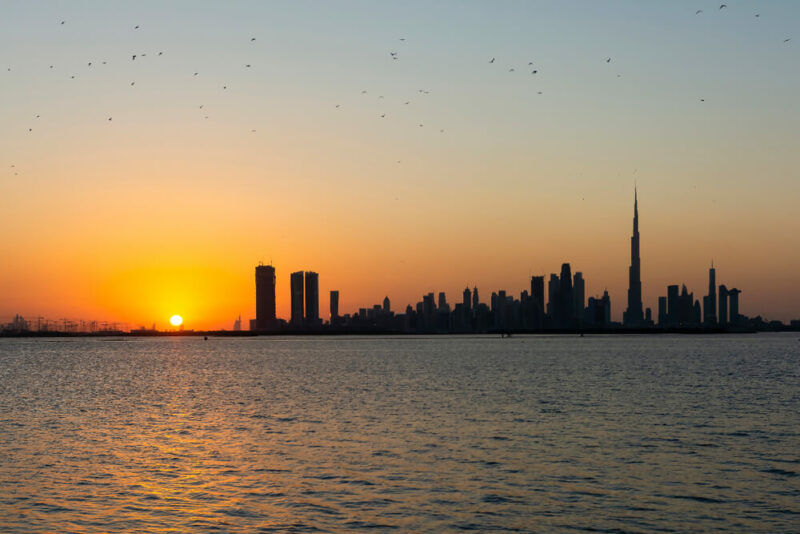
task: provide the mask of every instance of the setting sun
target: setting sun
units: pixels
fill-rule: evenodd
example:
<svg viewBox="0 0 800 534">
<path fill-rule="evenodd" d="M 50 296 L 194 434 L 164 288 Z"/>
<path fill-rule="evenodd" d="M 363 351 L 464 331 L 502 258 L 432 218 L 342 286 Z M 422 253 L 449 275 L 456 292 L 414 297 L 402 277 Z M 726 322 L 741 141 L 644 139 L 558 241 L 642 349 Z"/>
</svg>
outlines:
<svg viewBox="0 0 800 534">
<path fill-rule="evenodd" d="M 170 323 L 174 326 L 180 326 L 183 322 L 183 318 L 179 315 L 173 315 L 170 319 Z"/>
</svg>

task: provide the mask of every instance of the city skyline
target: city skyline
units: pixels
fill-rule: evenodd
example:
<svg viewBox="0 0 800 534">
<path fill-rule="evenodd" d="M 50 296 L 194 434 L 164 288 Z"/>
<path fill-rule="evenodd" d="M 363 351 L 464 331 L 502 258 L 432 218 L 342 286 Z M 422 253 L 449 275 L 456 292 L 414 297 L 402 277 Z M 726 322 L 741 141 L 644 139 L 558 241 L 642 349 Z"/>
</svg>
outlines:
<svg viewBox="0 0 800 534">
<path fill-rule="evenodd" d="M 630 278 L 630 190 L 639 185 L 642 307 L 655 311 L 666 286 L 684 282 L 695 295 L 704 294 L 710 262 L 743 290 L 743 313 L 787 321 L 797 318 L 800 299 L 800 233 L 796 95 L 800 90 L 796 2 L 778 1 L 759 7 L 735 3 L 722 10 L 705 3 L 498 2 L 385 3 L 343 2 L 336 6 L 288 2 L 60 3 L 6 3 L 0 26 L 0 82 L 4 89 L 0 128 L 0 257 L 0 322 L 9 322 L 16 314 L 165 326 L 173 314 L 183 315 L 187 328 L 228 328 L 235 317 L 254 318 L 252 265 L 273 263 L 283 273 L 312 269 L 319 273 L 319 295 L 338 289 L 343 313 L 389 296 L 393 303 L 414 302 L 423 291 L 459 295 L 465 285 L 520 294 L 533 274 L 558 272 L 565 261 L 584 274 L 587 298 L 609 292 L 614 321 L 622 321 Z M 279 273 L 276 315 L 289 316 L 288 281 Z"/>
</svg>

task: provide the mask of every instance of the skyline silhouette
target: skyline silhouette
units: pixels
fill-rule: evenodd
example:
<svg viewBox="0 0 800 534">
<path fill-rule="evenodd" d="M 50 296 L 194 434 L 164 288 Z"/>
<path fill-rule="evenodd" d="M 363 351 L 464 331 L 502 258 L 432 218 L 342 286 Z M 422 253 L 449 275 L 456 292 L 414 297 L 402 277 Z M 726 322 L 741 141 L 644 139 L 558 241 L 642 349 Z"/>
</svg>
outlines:
<svg viewBox="0 0 800 534">
<path fill-rule="evenodd" d="M 177 3 L 9 3 L 0 22 L 0 81 L 5 97 L 0 105 L 0 223 L 5 232 L 0 244 L 0 323 L 15 317 L 95 318 L 138 325 L 163 324 L 175 313 L 200 329 L 229 328 L 232 316 L 253 317 L 251 267 L 260 260 L 292 273 L 312 266 L 320 274 L 320 296 L 338 288 L 343 312 L 389 294 L 393 302 L 414 302 L 428 286 L 455 296 L 466 284 L 520 294 L 532 274 L 558 271 L 565 259 L 584 273 L 589 296 L 609 290 L 613 321 L 623 321 L 631 275 L 618 262 L 630 249 L 629 193 L 635 181 L 643 193 L 641 307 L 656 310 L 663 289 L 679 280 L 696 291 L 707 284 L 705 268 L 712 261 L 745 292 L 746 313 L 788 321 L 796 318 L 800 292 L 800 225 L 795 204 L 800 195 L 795 96 L 800 90 L 796 32 L 800 4 L 779 0 L 756 12 L 752 5 L 732 4 L 722 10 L 706 2 L 651 4 L 625 1 L 607 5 L 589 1 L 485 4 L 472 2 L 313 5 L 295 2 Z M 282 318 L 291 314 L 291 302 L 281 291 L 275 309 Z"/>
</svg>

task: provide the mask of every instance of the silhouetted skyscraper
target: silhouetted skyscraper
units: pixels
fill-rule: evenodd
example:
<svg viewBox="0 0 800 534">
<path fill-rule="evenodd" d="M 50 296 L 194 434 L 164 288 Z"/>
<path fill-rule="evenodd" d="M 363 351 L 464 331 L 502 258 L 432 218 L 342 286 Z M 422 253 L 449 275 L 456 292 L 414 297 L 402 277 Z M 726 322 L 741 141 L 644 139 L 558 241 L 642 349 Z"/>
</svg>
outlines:
<svg viewBox="0 0 800 534">
<path fill-rule="evenodd" d="M 470 288 L 466 287 L 463 293 L 462 303 L 464 311 L 467 315 L 471 315 L 471 293 Z"/>
<path fill-rule="evenodd" d="M 477 287 L 473 287 L 472 298 L 472 310 L 473 314 L 476 314 L 478 310 L 480 302 L 479 300 L 479 296 Z"/>
<path fill-rule="evenodd" d="M 704 323 L 711 325 L 716 323 L 717 317 L 716 307 L 717 301 L 715 274 L 715 269 L 712 261 L 712 265 L 709 270 L 709 286 L 707 298 L 704 298 Z"/>
<path fill-rule="evenodd" d="M 382 311 L 388 313 L 391 311 L 390 308 L 390 299 L 386 295 L 383 301 Z"/>
<path fill-rule="evenodd" d="M 291 302 L 291 324 L 298 326 L 302 325 L 304 320 L 304 292 L 303 288 L 304 280 L 304 273 L 301 271 L 291 273 L 290 278 Z"/>
<path fill-rule="evenodd" d="M 667 298 L 661 295 L 658 299 L 658 325 L 662 327 L 668 325 L 669 321 L 667 313 Z"/>
<path fill-rule="evenodd" d="M 725 285 L 719 285 L 719 294 L 718 301 L 719 299 L 718 314 L 718 321 L 720 326 L 726 326 L 728 322 L 728 295 L 729 293 Z"/>
<path fill-rule="evenodd" d="M 736 288 L 731 288 L 728 293 L 729 301 L 729 320 L 730 324 L 735 325 L 740 322 L 739 309 L 739 294 L 742 292 Z"/>
<path fill-rule="evenodd" d="M 533 276 L 531 279 L 531 297 L 533 308 L 533 315 L 532 319 L 534 324 L 532 326 L 538 329 L 542 328 L 544 324 L 544 316 L 545 312 L 544 303 L 544 276 Z"/>
<path fill-rule="evenodd" d="M 330 293 L 330 320 L 332 324 L 336 318 L 337 319 L 339 315 L 339 290 L 331 290 Z"/>
<path fill-rule="evenodd" d="M 573 315 L 579 322 L 582 320 L 585 306 L 585 282 L 582 275 L 582 272 L 576 272 L 573 278 Z"/>
<path fill-rule="evenodd" d="M 558 297 L 556 309 L 556 322 L 554 326 L 558 328 L 569 328 L 574 326 L 574 302 L 571 269 L 569 263 L 562 263 L 561 272 L 559 283 Z"/>
<path fill-rule="evenodd" d="M 548 294 L 547 315 L 550 316 L 550 320 L 555 324 L 557 321 L 558 311 L 559 293 L 560 283 L 558 275 L 554 274 L 551 274 L 548 284 Z"/>
<path fill-rule="evenodd" d="M 679 308 L 680 304 L 679 299 L 679 285 L 671 285 L 667 287 L 667 308 L 668 326 L 674 326 L 680 323 L 680 313 Z"/>
<path fill-rule="evenodd" d="M 274 327 L 276 316 L 276 305 L 275 290 L 276 280 L 275 269 L 271 266 L 260 265 L 255 267 L 256 299 L 256 319 L 255 326 L 257 331 L 265 331 Z"/>
<path fill-rule="evenodd" d="M 319 292 L 318 273 L 310 271 L 305 272 L 305 314 L 306 324 L 310 326 L 318 325 L 319 321 Z"/>
<path fill-rule="evenodd" d="M 642 325 L 643 321 L 643 312 L 641 282 L 640 261 L 640 242 L 638 224 L 638 196 L 635 188 L 634 218 L 633 221 L 633 234 L 631 238 L 631 264 L 629 268 L 628 306 L 624 314 L 623 322 L 625 326 L 632 327 L 637 327 Z"/>
</svg>

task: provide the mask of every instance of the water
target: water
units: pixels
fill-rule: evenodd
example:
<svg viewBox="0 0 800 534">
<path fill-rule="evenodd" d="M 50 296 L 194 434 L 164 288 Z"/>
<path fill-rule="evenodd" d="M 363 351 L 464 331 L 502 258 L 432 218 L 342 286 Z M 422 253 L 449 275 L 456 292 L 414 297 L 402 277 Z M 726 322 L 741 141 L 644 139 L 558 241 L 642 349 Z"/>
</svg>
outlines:
<svg viewBox="0 0 800 534">
<path fill-rule="evenodd" d="M 230 338 L 0 340 L 0 532 L 233 532 L 386 530 L 437 531 L 467 530 L 724 531 L 800 531 L 800 335 L 758 335 L 728 336 L 645 336 L 477 338 L 238 339 Z"/>
</svg>

